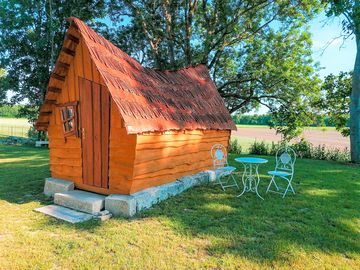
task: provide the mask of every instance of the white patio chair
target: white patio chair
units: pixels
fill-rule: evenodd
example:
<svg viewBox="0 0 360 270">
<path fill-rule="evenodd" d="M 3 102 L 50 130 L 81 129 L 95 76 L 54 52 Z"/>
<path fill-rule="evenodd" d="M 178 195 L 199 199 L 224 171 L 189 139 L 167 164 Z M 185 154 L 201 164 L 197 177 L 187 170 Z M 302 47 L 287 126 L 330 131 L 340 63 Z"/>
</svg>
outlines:
<svg viewBox="0 0 360 270">
<path fill-rule="evenodd" d="M 236 167 L 230 166 L 229 166 L 227 158 L 227 151 L 225 147 L 221 144 L 215 144 L 211 149 L 211 156 L 213 161 L 213 165 L 214 169 L 216 169 L 218 177 L 217 178 L 217 185 L 218 183 L 225 192 L 225 188 L 231 187 L 235 187 L 239 188 L 238 184 L 233 175 L 233 173 L 236 169 Z M 221 180 L 225 178 L 225 181 Z"/>
<path fill-rule="evenodd" d="M 276 166 L 274 171 L 268 171 L 268 174 L 272 176 L 272 177 L 266 192 L 272 192 L 276 193 L 281 194 L 284 199 L 286 193 L 290 190 L 295 194 L 294 188 L 292 186 L 292 181 L 294 174 L 294 166 L 296 159 L 296 155 L 295 151 L 291 148 L 287 146 L 279 148 L 276 154 Z M 286 188 L 281 188 L 274 179 L 279 178 L 285 180 L 287 184 Z M 275 189 L 271 189 L 272 185 L 274 185 Z"/>
</svg>

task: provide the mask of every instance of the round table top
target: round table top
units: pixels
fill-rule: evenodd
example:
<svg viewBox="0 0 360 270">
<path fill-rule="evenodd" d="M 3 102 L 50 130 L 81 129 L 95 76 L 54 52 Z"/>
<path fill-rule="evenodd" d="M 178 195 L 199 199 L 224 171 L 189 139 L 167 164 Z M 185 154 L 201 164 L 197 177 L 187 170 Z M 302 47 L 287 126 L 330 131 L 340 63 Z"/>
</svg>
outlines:
<svg viewBox="0 0 360 270">
<path fill-rule="evenodd" d="M 252 157 L 237 157 L 239 158 L 235 158 L 235 161 L 243 163 L 259 164 L 263 164 L 268 162 L 268 160 L 267 159 Z"/>
</svg>

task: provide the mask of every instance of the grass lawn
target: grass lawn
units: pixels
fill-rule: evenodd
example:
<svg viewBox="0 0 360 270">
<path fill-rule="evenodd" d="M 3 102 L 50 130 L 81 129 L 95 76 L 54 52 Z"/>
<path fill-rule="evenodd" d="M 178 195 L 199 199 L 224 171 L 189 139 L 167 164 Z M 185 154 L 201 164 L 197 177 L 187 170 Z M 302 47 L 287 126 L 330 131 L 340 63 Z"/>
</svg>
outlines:
<svg viewBox="0 0 360 270">
<path fill-rule="evenodd" d="M 275 165 L 272 157 L 267 165 L 259 167 L 262 179 L 260 190 L 266 200 L 262 201 L 253 194 L 246 194 L 240 198 L 236 198 L 237 190 L 221 191 L 218 186 L 209 185 L 192 189 L 166 201 L 130 220 L 114 218 L 106 222 L 90 221 L 82 224 L 74 225 L 62 222 L 33 211 L 35 207 L 52 203 L 42 195 L 44 178 L 49 176 L 48 163 L 48 150 L 11 146 L 0 146 L 0 269 L 218 269 L 359 269 L 360 261 L 360 215 L 359 184 L 360 172 L 359 167 L 323 161 L 299 160 L 296 165 L 295 188 L 297 194 L 281 199 L 277 194 L 263 194 L 269 179 L 264 173 Z M 231 154 L 230 161 L 235 157 Z"/>
</svg>

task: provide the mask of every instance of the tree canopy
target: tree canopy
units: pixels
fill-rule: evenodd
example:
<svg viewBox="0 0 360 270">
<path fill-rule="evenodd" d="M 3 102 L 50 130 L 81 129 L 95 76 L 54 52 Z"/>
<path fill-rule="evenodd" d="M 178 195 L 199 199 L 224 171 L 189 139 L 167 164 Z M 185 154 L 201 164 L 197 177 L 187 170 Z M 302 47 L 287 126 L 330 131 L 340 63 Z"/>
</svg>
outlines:
<svg viewBox="0 0 360 270">
<path fill-rule="evenodd" d="M 110 14 L 114 24 L 126 15 L 128 23 L 121 26 L 114 40 L 122 48 L 146 65 L 162 69 L 174 69 L 203 62 L 209 67 L 212 76 L 230 112 L 247 112 L 257 108 L 261 105 L 267 107 L 275 120 L 273 126 L 288 137 L 294 136 L 298 127 L 308 123 L 313 118 L 309 113 L 310 100 L 319 93 L 319 81 L 316 74 L 317 68 L 311 57 L 311 37 L 305 24 L 320 10 L 320 1 L 237 1 L 229 0 L 199 1 L 195 0 L 179 1 L 164 0 L 160 1 L 111 1 Z"/>
<path fill-rule="evenodd" d="M 87 1 L 83 0 L 73 1 L 34 1 L 36 0 L 20 1 L 9 0 L 0 2 L 0 67 L 6 70 L 7 75 L 1 78 L 0 86 L 0 97 L 4 98 L 6 91 L 10 90 L 13 94 L 12 103 L 18 103 L 22 101 L 27 101 L 27 105 L 22 108 L 21 114 L 27 117 L 31 120 L 37 117 L 37 108 L 41 104 L 51 72 L 62 44 L 67 25 L 66 18 L 70 16 L 77 16 L 89 22 L 95 18 L 103 17 L 105 13 L 105 1 Z"/>
<path fill-rule="evenodd" d="M 316 0 L 301 1 L 267 0 L 238 1 L 234 0 L 117 0 L 113 1 L 70 1 L 60 2 L 46 1 L 42 2 L 30 1 L 19 3 L 15 1 L 8 1 L 0 3 L 0 17 L 3 18 L 0 24 L 0 66 L 8 71 L 2 90 L 11 90 L 15 93 L 13 103 L 27 99 L 31 108 L 40 103 L 66 27 L 65 17 L 76 16 L 96 26 L 108 38 L 122 49 L 140 61 L 143 65 L 160 69 L 175 69 L 190 65 L 202 63 L 207 65 L 222 97 L 224 98 L 229 111 L 244 113 L 263 106 L 268 108 L 274 120 L 274 126 L 287 137 L 295 136 L 298 127 L 307 124 L 312 118 L 311 102 L 318 96 L 320 90 L 316 64 L 311 57 L 311 37 L 306 25 L 321 9 L 320 1 Z M 109 26 L 99 25 L 99 18 L 111 19 Z"/>
<path fill-rule="evenodd" d="M 328 116 L 330 121 L 336 128 L 339 131 L 345 136 L 348 136 L 350 131 L 349 129 L 350 97 L 352 89 L 352 72 L 340 72 L 339 76 L 331 74 L 325 77 L 324 81 L 321 88 L 323 95 L 320 100 L 319 105 L 320 110 Z"/>
</svg>

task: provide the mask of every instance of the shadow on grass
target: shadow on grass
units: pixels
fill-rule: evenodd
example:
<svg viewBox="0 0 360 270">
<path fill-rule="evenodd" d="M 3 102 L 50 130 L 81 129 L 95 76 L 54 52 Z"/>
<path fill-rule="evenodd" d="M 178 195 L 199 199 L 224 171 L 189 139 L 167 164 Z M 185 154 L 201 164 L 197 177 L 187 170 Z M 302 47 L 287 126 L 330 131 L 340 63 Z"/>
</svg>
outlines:
<svg viewBox="0 0 360 270">
<path fill-rule="evenodd" d="M 45 196 L 43 193 L 44 183 L 45 178 L 50 177 L 49 164 L 49 154 L 48 149 L 44 149 L 31 147 L 17 146 L 4 146 L 0 145 L 0 200 L 4 200 L 10 203 L 23 204 L 33 201 L 37 201 L 42 205 L 53 204 L 53 199 Z M 92 220 L 88 222 L 73 224 L 52 218 L 46 218 L 43 222 L 39 222 L 39 228 L 50 226 L 76 229 L 81 230 L 85 230 L 91 232 L 101 225 L 101 222 L 96 220 Z M 34 212 L 34 214 L 43 215 L 43 214 Z"/>
<path fill-rule="evenodd" d="M 260 190 L 266 200 L 261 200 L 252 193 L 247 193 L 239 198 L 234 197 L 240 192 L 234 189 L 223 192 L 216 186 L 208 186 L 196 188 L 162 203 L 150 210 L 142 213 L 139 217 L 155 217 L 160 218 L 178 233 L 195 237 L 213 239 L 207 248 L 208 254 L 215 256 L 230 254 L 246 257 L 251 260 L 262 261 L 291 261 L 291 256 L 305 251 L 321 251 L 327 253 L 340 253 L 349 258 L 360 252 L 360 239 L 356 226 L 356 219 L 360 217 L 359 212 L 360 206 L 358 198 L 360 172 L 355 168 L 333 162 L 305 160 L 299 160 L 296 167 L 296 180 L 300 180 L 300 184 L 294 184 L 296 195 L 289 194 L 284 200 L 279 195 L 270 193 L 264 194 L 270 178 L 263 174 L 274 166 L 274 161 L 271 157 L 269 164 L 260 168 L 262 180 Z M 241 170 L 239 164 L 231 163 Z"/>
</svg>

